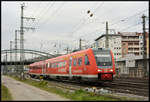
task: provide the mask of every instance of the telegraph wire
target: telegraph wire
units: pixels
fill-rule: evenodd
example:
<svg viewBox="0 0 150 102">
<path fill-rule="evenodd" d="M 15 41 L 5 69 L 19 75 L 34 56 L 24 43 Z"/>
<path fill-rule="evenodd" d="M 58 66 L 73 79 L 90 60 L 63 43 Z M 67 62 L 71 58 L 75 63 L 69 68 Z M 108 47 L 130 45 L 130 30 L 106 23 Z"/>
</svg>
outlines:
<svg viewBox="0 0 150 102">
<path fill-rule="evenodd" d="M 39 9 L 41 10 L 40 8 L 41 8 L 41 6 L 42 6 L 43 2 L 40 2 L 38 6 L 38 10 L 37 7 L 35 8 L 35 12 L 33 12 L 33 15 L 31 15 L 36 17 L 35 15 L 37 15 L 39 13 Z M 34 10 L 33 11 L 34 11 Z"/>
<path fill-rule="evenodd" d="M 123 31 L 127 29 L 132 29 L 130 28 L 136 27 L 136 26 L 141 24 L 141 22 L 133 25 L 131 25 L 125 28 L 120 30 L 121 31 Z"/>
<path fill-rule="evenodd" d="M 146 9 L 142 11 L 130 16 L 120 20 L 115 23 L 114 23 L 110 25 L 114 25 L 118 23 L 126 20 L 132 17 L 134 17 L 141 14 L 142 13 L 148 10 L 149 9 Z"/>
<path fill-rule="evenodd" d="M 102 8 L 103 4 L 104 6 L 104 1 L 92 12 L 94 13 L 101 8 Z"/>
<path fill-rule="evenodd" d="M 47 16 L 45 15 L 49 13 L 47 13 L 49 10 L 50 9 L 54 6 L 55 3 L 50 4 L 52 5 L 48 4 L 46 5 L 49 5 L 47 9 L 48 10 L 44 10 L 46 11 L 38 18 L 42 19 L 42 18 Z"/>
<path fill-rule="evenodd" d="M 44 24 L 45 26 L 48 22 L 48 20 L 51 21 L 52 17 L 53 19 L 56 14 L 57 16 L 57 12 L 63 7 L 64 3 L 62 3 L 54 12 L 53 11 L 51 15 L 52 15 L 50 20 L 49 18 L 44 21 L 40 26 L 40 27 Z"/>
</svg>

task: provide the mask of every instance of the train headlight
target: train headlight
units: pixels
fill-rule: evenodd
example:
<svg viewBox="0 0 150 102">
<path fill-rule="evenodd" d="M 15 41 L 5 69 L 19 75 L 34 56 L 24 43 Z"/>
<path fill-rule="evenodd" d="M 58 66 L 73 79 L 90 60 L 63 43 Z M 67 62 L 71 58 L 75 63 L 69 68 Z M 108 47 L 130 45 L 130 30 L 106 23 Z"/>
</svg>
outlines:
<svg viewBox="0 0 150 102">
<path fill-rule="evenodd" d="M 103 71 L 99 69 L 98 72 L 102 72 Z"/>
<path fill-rule="evenodd" d="M 111 72 L 113 72 L 113 69 L 110 69 Z"/>
</svg>

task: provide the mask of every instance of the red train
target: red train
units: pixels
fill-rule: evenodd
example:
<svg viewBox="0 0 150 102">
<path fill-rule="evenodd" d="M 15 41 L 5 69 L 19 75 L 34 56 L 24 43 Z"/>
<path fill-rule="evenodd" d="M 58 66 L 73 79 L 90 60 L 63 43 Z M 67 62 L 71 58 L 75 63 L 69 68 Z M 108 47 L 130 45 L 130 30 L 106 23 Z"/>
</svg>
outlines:
<svg viewBox="0 0 150 102">
<path fill-rule="evenodd" d="M 29 65 L 29 75 L 32 76 L 40 76 L 53 78 L 62 79 L 67 79 L 76 80 L 81 81 L 79 80 L 94 81 L 111 81 L 113 80 L 113 76 L 115 73 L 115 64 L 114 57 L 112 51 L 107 49 L 101 48 L 90 48 L 88 49 L 79 51 L 69 54 L 61 56 L 54 58 L 48 59 L 43 61 L 37 62 L 34 63 Z"/>
</svg>

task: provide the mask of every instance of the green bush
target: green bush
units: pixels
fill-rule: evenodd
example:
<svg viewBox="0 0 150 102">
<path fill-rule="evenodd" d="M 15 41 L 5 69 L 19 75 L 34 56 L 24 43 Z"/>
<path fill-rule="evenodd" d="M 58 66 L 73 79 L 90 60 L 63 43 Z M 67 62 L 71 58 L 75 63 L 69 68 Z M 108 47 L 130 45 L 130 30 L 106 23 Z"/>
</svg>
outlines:
<svg viewBox="0 0 150 102">
<path fill-rule="evenodd" d="M 5 87 L 2 83 L 1 88 L 1 95 L 2 93 L 1 97 L 2 101 L 7 101 L 10 100 L 8 101 L 12 100 L 12 97 L 7 87 Z"/>
<path fill-rule="evenodd" d="M 39 86 L 47 86 L 48 84 L 49 83 L 45 81 L 41 81 L 40 83 L 39 81 Z"/>
</svg>

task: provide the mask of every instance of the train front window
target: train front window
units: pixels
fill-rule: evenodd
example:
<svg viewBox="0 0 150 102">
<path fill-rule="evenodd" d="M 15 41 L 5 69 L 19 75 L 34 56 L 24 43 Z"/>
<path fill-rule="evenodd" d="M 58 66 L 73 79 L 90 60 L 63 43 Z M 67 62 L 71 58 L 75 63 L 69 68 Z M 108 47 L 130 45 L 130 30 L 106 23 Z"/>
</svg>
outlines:
<svg viewBox="0 0 150 102">
<path fill-rule="evenodd" d="M 94 51 L 94 53 L 96 61 L 98 68 L 108 68 L 112 67 L 112 61 L 111 57 L 112 59 L 110 52 L 111 51 Z"/>
</svg>

